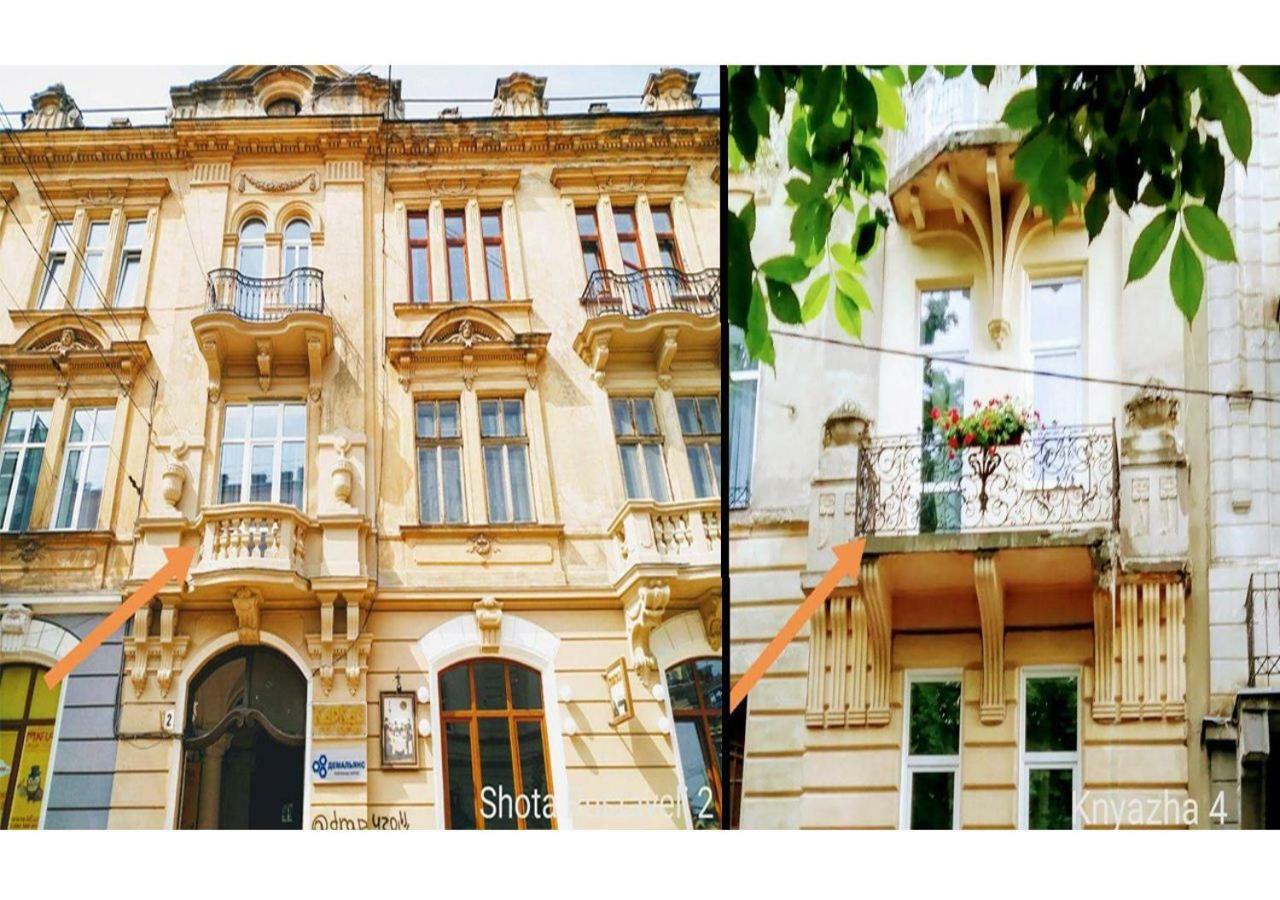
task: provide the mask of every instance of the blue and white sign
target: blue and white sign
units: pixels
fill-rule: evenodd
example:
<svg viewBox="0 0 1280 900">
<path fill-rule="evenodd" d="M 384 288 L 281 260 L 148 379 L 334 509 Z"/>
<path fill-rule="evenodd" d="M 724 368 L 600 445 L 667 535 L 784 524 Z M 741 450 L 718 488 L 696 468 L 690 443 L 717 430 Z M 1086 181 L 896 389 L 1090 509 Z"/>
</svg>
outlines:
<svg viewBox="0 0 1280 900">
<path fill-rule="evenodd" d="M 312 782 L 317 784 L 340 783 L 365 783 L 367 779 L 367 748 L 363 743 L 349 745 L 328 745 L 312 748 L 310 767 L 312 775 Z"/>
</svg>

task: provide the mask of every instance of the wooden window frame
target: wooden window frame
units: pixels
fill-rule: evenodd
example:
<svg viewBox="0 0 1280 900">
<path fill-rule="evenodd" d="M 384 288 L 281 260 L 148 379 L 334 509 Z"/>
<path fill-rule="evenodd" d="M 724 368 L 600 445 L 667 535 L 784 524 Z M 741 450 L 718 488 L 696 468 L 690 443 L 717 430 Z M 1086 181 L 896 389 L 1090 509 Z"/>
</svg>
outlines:
<svg viewBox="0 0 1280 900">
<path fill-rule="evenodd" d="M 484 259 L 484 270 L 487 298 L 492 301 L 503 302 L 511 299 L 510 281 L 506 256 L 505 235 L 501 208 L 482 209 L 479 211 L 480 221 L 480 233 L 482 241 L 482 255 Z M 489 269 L 488 251 L 492 247 L 498 247 L 501 263 L 503 296 L 499 298 L 493 297 L 493 287 Z M 491 236 L 485 233 L 484 223 L 486 216 L 491 216 L 497 223 L 498 231 L 497 235 Z"/>
<path fill-rule="evenodd" d="M 614 207 L 613 212 L 614 224 L 624 275 L 632 271 L 644 271 L 647 265 L 645 260 L 644 251 L 640 236 L 639 222 L 637 217 L 635 204 Z M 624 243 L 634 243 L 639 261 L 634 267 L 627 260 L 621 249 Z M 619 216 L 624 213 L 629 214 L 634 230 L 625 232 L 619 228 Z"/>
<path fill-rule="evenodd" d="M 698 705 L 697 709 L 677 708 L 672 702 L 670 708 L 674 722 L 685 721 L 695 721 L 704 755 L 703 762 L 713 794 L 715 819 L 723 829 L 724 798 L 721 769 L 722 759 L 716 748 L 708 722 L 712 718 L 719 717 L 723 719 L 724 712 L 723 708 L 707 706 L 700 673 L 696 664 L 703 660 L 723 661 L 718 656 L 701 656 L 683 660 L 668 667 L 664 672 L 664 681 L 668 678 L 671 671 L 682 665 L 689 665 Z M 678 752 L 679 744 L 673 723 L 672 741 Z M 690 809 L 691 823 L 698 818 L 698 810 Z M 721 678 L 724 678 L 722 665 Z"/>
<path fill-rule="evenodd" d="M 518 666 L 534 673 L 538 679 L 539 688 L 543 688 L 543 673 L 535 668 L 505 657 L 471 657 L 449 665 L 437 674 L 436 685 L 440 707 L 441 761 L 444 795 L 443 800 L 446 829 L 452 829 L 448 759 L 448 722 L 466 721 L 471 749 L 471 772 L 473 787 L 474 816 L 477 830 L 485 830 L 481 799 L 484 785 L 479 747 L 478 723 L 483 718 L 505 719 L 508 724 L 508 733 L 512 756 L 512 772 L 516 798 L 524 794 L 523 773 L 519 756 L 518 727 L 519 722 L 536 721 L 540 723 L 543 750 L 544 776 L 549 796 L 554 798 L 555 793 L 548 735 L 545 700 L 538 709 L 513 708 L 512 701 L 510 666 Z M 478 709 L 473 664 L 487 661 L 502 662 L 506 706 L 502 709 Z M 443 678 L 447 673 L 466 665 L 468 675 L 470 708 L 465 710 L 445 710 L 444 704 Z M 553 798 L 550 830 L 558 829 Z M 516 816 L 516 830 L 527 830 L 525 820 Z"/>
<path fill-rule="evenodd" d="M 463 414 L 461 401 L 456 397 L 416 397 L 414 401 L 414 463 L 418 494 L 419 523 L 431 525 L 454 525 L 468 523 L 465 468 L 465 450 L 463 438 Z M 418 458 L 421 449 L 434 449 L 438 451 L 446 447 L 457 447 L 459 463 L 459 486 L 461 509 L 459 520 L 452 521 L 447 518 L 443 472 L 443 454 L 437 453 L 436 462 L 440 516 L 439 521 L 428 521 L 423 517 L 422 484 L 420 464 Z M 452 403 L 456 409 L 457 433 L 451 437 L 440 437 L 440 423 L 439 408 L 441 403 Z M 418 434 L 418 406 L 429 403 L 435 407 L 435 436 L 425 437 Z"/>
<path fill-rule="evenodd" d="M 447 209 L 443 210 L 442 220 L 444 243 L 444 251 L 449 303 L 472 303 L 470 280 L 469 261 L 467 250 L 466 210 L 462 209 Z M 453 285 L 453 265 L 450 251 L 456 247 L 462 250 L 465 296 L 460 298 L 454 296 Z M 449 237 L 449 222 L 452 217 L 462 224 L 461 236 L 457 237 Z"/>
<path fill-rule="evenodd" d="M 660 256 L 663 241 L 670 241 L 675 271 L 684 273 L 685 269 L 684 261 L 676 234 L 673 216 L 669 202 L 660 204 L 652 204 L 650 208 L 651 214 L 654 224 L 655 242 L 659 249 Z M 671 227 L 671 231 L 659 231 L 657 227 L 657 213 L 665 213 L 667 220 Z"/>
<path fill-rule="evenodd" d="M 16 737 L 14 758 L 11 762 L 8 784 L 4 796 L 0 798 L 0 831 L 8 831 L 13 802 L 19 782 L 19 775 L 27 730 L 31 726 L 53 726 L 56 732 L 57 714 L 61 707 L 61 689 L 58 695 L 54 718 L 48 719 L 31 719 L 30 714 L 37 679 L 42 678 L 48 667 L 32 662 L 23 661 L 0 664 L 0 669 L 11 667 L 31 669 L 25 702 L 18 719 L 0 719 L 0 729 L 15 731 Z M 52 767 L 46 774 L 44 788 L 46 795 L 51 786 Z M 50 765 L 53 760 L 53 750 L 51 750 Z"/>
<path fill-rule="evenodd" d="M 596 271 L 602 272 L 607 271 L 607 265 L 604 255 L 597 208 L 593 206 L 583 208 L 574 206 L 575 222 L 580 248 L 580 259 L 584 260 L 584 272 L 589 280 L 593 272 L 586 270 L 585 257 L 588 251 L 586 246 L 588 242 L 594 245 L 591 253 L 596 261 Z M 594 228 L 594 235 L 585 235 L 582 230 L 582 223 L 580 217 L 584 215 L 589 215 Z"/>
<path fill-rule="evenodd" d="M 501 395 L 480 398 L 478 406 L 479 420 L 478 425 L 481 441 L 481 457 L 484 474 L 486 517 L 490 524 L 528 524 L 537 521 L 537 512 L 533 495 L 533 476 L 527 416 L 527 405 L 524 397 Z M 508 517 L 500 521 L 493 521 L 488 493 L 489 481 L 485 448 L 499 445 L 502 449 L 502 482 Z M 515 444 L 523 445 L 524 449 L 529 515 L 528 519 L 515 518 L 511 472 L 508 447 Z M 521 434 L 508 436 L 505 432 L 505 417 L 502 412 L 502 403 L 515 402 L 520 404 Z M 484 419 L 483 406 L 489 402 L 500 403 L 498 421 L 502 433 L 497 435 L 484 435 Z"/>
<path fill-rule="evenodd" d="M 406 220 L 406 234 L 408 251 L 406 271 L 408 286 L 408 301 L 412 303 L 429 304 L 433 301 L 432 280 L 432 269 L 430 255 L 430 215 L 428 210 L 408 212 Z M 423 275 L 425 282 L 425 297 L 421 300 L 417 299 L 414 291 L 413 254 L 414 249 L 420 249 L 424 252 L 425 266 Z M 415 220 L 421 220 L 424 226 L 424 237 L 418 239 L 412 238 L 412 225 Z"/>
<path fill-rule="evenodd" d="M 622 479 L 623 491 L 628 501 L 670 502 L 672 498 L 670 471 L 665 438 L 658 415 L 657 402 L 652 396 L 622 394 L 609 397 L 610 410 L 610 421 L 618 451 L 619 472 Z M 638 458 L 646 492 L 644 497 L 630 497 L 626 482 L 626 471 L 622 460 L 623 446 L 640 446 Z M 655 444 L 659 449 L 664 480 L 665 499 L 656 496 L 645 461 L 643 446 L 647 444 Z M 639 434 L 635 408 L 636 400 L 647 400 L 652 408 L 656 434 Z M 615 402 L 626 403 L 632 434 L 627 435 L 618 434 L 612 408 Z"/>
</svg>

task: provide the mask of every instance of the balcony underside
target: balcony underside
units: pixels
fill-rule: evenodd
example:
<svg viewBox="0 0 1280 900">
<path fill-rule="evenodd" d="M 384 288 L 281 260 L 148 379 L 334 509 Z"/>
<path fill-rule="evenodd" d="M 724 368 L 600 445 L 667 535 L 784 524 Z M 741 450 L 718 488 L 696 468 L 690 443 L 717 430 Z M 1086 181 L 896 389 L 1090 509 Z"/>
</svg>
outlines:
<svg viewBox="0 0 1280 900">
<path fill-rule="evenodd" d="M 313 311 L 295 311 L 276 321 L 251 323 L 230 312 L 220 310 L 205 313 L 193 319 L 192 326 L 199 346 L 208 366 L 211 396 L 216 398 L 221 390 L 223 379 L 230 377 L 256 377 L 262 389 L 267 390 L 273 377 L 307 376 L 311 398 L 318 401 L 321 389 L 323 363 L 333 348 L 333 323 L 329 314 Z"/>
<path fill-rule="evenodd" d="M 720 324 L 718 316 L 707 316 L 681 310 L 660 310 L 638 318 L 616 313 L 608 313 L 587 319 L 574 342 L 574 350 L 590 368 L 597 383 L 602 385 L 610 368 L 642 367 L 656 370 L 660 381 L 669 378 L 674 365 L 697 362 L 717 362 L 720 350 Z"/>
</svg>

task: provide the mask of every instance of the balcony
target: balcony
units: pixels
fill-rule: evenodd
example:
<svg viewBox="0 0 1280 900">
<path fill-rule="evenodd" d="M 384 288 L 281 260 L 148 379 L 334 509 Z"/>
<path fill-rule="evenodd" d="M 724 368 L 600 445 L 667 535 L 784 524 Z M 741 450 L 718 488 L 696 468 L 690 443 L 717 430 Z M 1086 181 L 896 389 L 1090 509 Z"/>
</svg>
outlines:
<svg viewBox="0 0 1280 900">
<path fill-rule="evenodd" d="M 681 360 L 716 360 L 719 349 L 720 270 L 715 268 L 691 274 L 672 268 L 650 268 L 623 273 L 598 271 L 591 274 L 580 301 L 588 319 L 574 342 L 575 351 L 591 367 L 596 383 L 603 384 L 610 366 L 637 364 L 656 368 L 660 381 L 668 379 L 678 352 Z"/>
<path fill-rule="evenodd" d="M 662 503 L 650 500 L 630 500 L 625 502 L 608 529 L 613 543 L 611 560 L 615 581 L 625 583 L 640 577 L 660 577 L 681 576 L 679 585 L 673 584 L 673 594 L 687 593 L 692 596 L 719 584 L 721 552 L 721 510 L 719 497 L 698 500 Z"/>
<path fill-rule="evenodd" d="M 1249 660 L 1249 687 L 1267 687 L 1280 686 L 1280 571 L 1254 572 L 1250 578 L 1245 605 L 1246 629 Z"/>
<path fill-rule="evenodd" d="M 1018 445 L 988 449 L 968 449 L 952 454 L 944 444 L 925 441 L 918 435 L 870 438 L 858 450 L 854 534 L 892 536 L 940 533 L 1043 530 L 1068 532 L 1118 528 L 1119 469 L 1115 433 L 1110 425 L 1043 428 Z"/>
<path fill-rule="evenodd" d="M 237 580 L 244 579 L 244 570 L 273 571 L 306 578 L 307 571 L 306 541 L 309 528 L 316 527 L 293 505 L 250 503 L 213 506 L 203 511 L 196 526 L 199 538 L 199 550 L 193 568 L 193 578 L 213 573 L 226 574 Z"/>
<path fill-rule="evenodd" d="M 269 390 L 272 377 L 306 376 L 310 398 L 320 400 L 323 362 L 333 348 L 333 320 L 325 309 L 322 271 L 312 268 L 300 268 L 278 278 L 256 278 L 226 267 L 208 272 L 205 311 L 191 322 L 199 346 L 209 368 L 211 400 L 220 395 L 224 378 L 257 378 L 261 390 Z"/>
</svg>

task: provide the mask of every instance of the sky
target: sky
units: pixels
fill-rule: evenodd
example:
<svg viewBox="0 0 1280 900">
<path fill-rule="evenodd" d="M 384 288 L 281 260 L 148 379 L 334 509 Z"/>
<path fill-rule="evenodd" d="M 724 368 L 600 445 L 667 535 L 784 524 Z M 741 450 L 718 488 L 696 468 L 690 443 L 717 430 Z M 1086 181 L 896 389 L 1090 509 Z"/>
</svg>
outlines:
<svg viewBox="0 0 1280 900">
<path fill-rule="evenodd" d="M 558 101 L 554 98 L 628 94 L 635 99 L 606 101 L 614 112 L 639 109 L 639 98 L 648 74 L 665 65 L 639 66 L 399 66 L 391 65 L 391 77 L 401 79 L 403 98 L 430 98 L 483 99 L 476 103 L 405 103 L 407 118 L 435 118 L 443 107 L 458 105 L 463 116 L 488 115 L 495 80 L 519 69 L 547 78 L 546 96 L 552 113 L 585 112 L 590 101 Z M 135 106 L 168 106 L 169 87 L 215 76 L 227 66 L 0 66 L 0 105 L 9 114 L 11 127 L 20 127 L 20 113 L 31 108 L 30 95 L 60 81 L 81 109 Z M 718 108 L 719 74 L 716 66 L 680 65 L 701 75 L 696 92 L 703 97 L 703 108 Z M 105 125 L 113 115 L 127 115 L 135 125 L 164 123 L 163 112 L 85 113 L 88 125 Z M 349 72 L 363 70 L 386 77 L 387 63 L 342 65 Z"/>
</svg>

